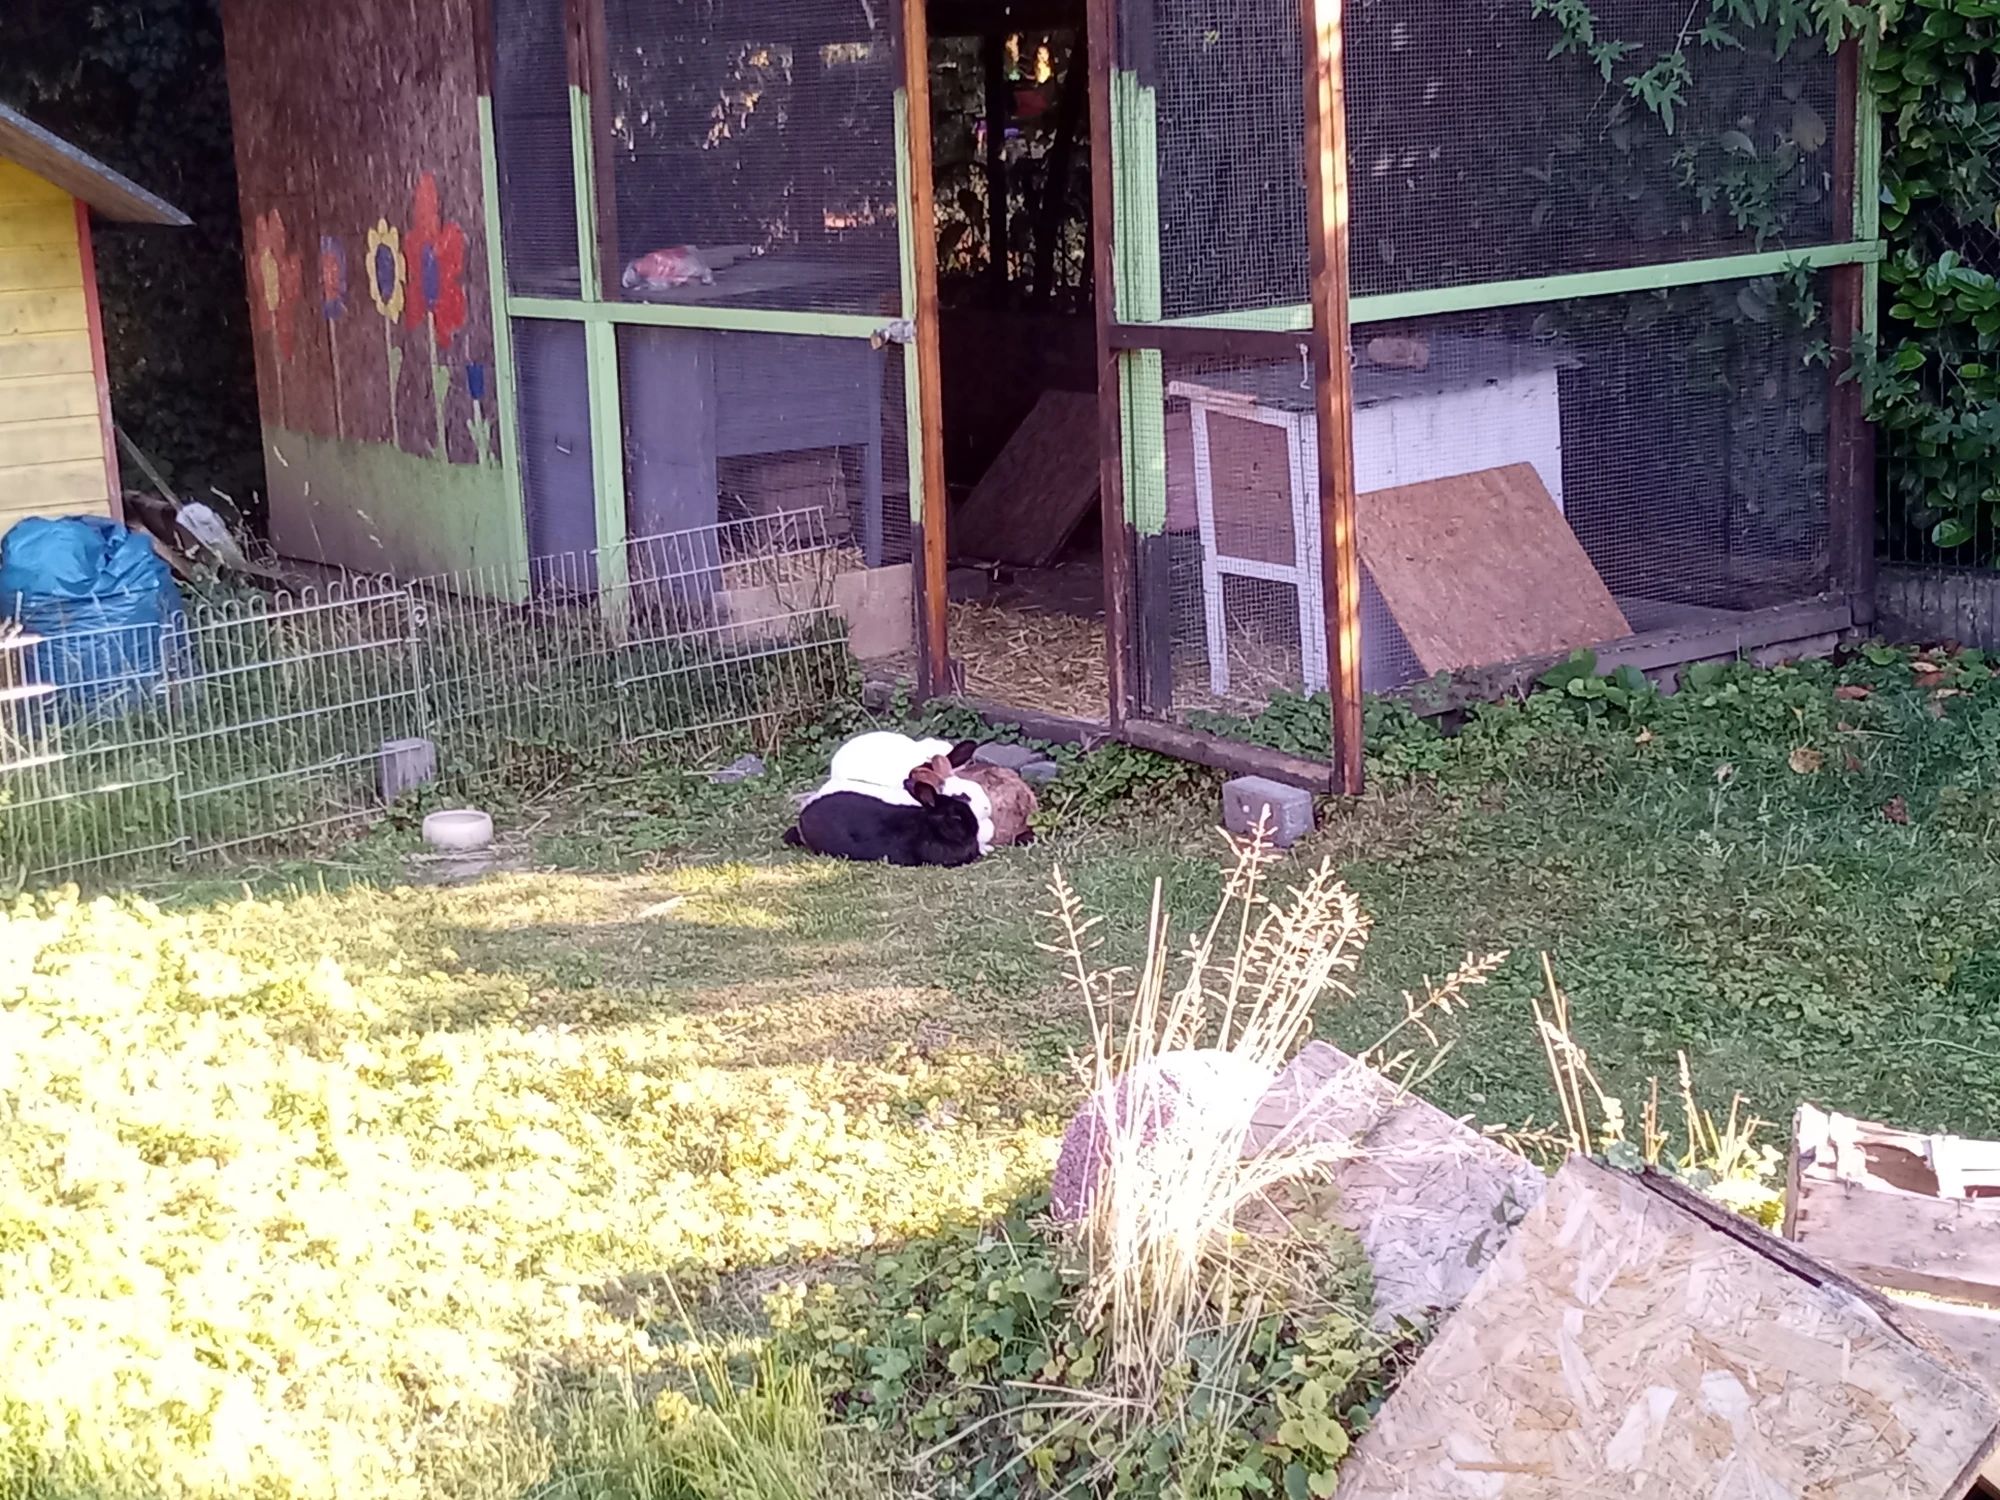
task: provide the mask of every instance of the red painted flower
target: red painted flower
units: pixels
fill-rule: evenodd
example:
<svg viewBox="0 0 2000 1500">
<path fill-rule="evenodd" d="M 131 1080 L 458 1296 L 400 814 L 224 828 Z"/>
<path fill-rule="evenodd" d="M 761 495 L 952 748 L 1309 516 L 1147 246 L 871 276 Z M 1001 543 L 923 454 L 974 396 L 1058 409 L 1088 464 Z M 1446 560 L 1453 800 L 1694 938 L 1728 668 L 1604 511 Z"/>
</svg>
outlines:
<svg viewBox="0 0 2000 1500">
<path fill-rule="evenodd" d="M 439 345 L 444 345 L 467 321 L 467 307 L 464 283 L 466 240 L 460 224 L 442 219 L 435 175 L 426 171 L 419 180 L 414 197 L 411 224 L 403 244 L 411 269 L 411 290 L 405 304 L 405 323 L 412 328 L 420 327 L 429 316 Z"/>
<path fill-rule="evenodd" d="M 303 267 L 301 255 L 290 248 L 288 231 L 279 211 L 274 207 L 255 217 L 253 231 L 251 274 L 254 292 L 253 307 L 259 324 L 275 338 L 282 358 L 289 360 L 294 354 L 296 313 L 303 298 Z"/>
</svg>

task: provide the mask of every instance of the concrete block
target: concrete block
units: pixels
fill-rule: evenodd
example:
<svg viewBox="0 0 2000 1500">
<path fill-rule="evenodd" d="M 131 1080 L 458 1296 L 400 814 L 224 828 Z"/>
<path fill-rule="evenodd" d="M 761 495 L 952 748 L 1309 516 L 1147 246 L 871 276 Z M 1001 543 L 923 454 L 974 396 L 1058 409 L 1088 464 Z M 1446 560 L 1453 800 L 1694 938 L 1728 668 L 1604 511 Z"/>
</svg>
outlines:
<svg viewBox="0 0 2000 1500">
<path fill-rule="evenodd" d="M 1244 776 L 1228 781 L 1223 788 L 1224 827 L 1237 837 L 1252 834 L 1268 807 L 1267 830 L 1271 844 L 1278 849 L 1288 848 L 1314 829 L 1313 801 L 1311 792 L 1259 776 Z"/>
<path fill-rule="evenodd" d="M 974 752 L 973 760 L 978 763 L 1001 767 L 1018 772 L 1027 766 L 1043 758 L 1039 751 L 1029 746 L 1002 743 L 980 745 Z"/>
<path fill-rule="evenodd" d="M 1023 780 L 1033 785 L 1044 785 L 1052 782 L 1058 778 L 1061 772 L 1059 764 L 1053 761 L 1037 759 L 1020 768 L 1019 773 Z"/>
<path fill-rule="evenodd" d="M 382 801 L 390 804 L 409 792 L 434 781 L 437 775 L 437 756 L 435 744 L 427 738 L 413 737 L 383 741 L 378 749 L 378 786 Z"/>
</svg>

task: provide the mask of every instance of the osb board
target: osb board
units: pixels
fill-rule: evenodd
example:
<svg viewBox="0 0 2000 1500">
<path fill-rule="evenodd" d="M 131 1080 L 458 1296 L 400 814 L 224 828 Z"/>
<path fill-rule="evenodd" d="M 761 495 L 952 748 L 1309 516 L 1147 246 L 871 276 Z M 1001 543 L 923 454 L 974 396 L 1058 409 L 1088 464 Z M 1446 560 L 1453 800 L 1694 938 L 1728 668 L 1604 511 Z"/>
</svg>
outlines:
<svg viewBox="0 0 2000 1500">
<path fill-rule="evenodd" d="M 1449 1323 L 1396 1389 L 1342 1471 L 1341 1500 L 1381 1497 L 1625 1497 L 1772 1500 L 1784 1497 L 1895 1500 L 1962 1496 L 1994 1442 L 2000 1415 L 1994 1396 L 1877 1296 L 1675 1184 L 1574 1160 L 1564 1168 Z"/>
<path fill-rule="evenodd" d="M 1290 565 L 1295 559 L 1290 492 L 1290 466 L 1285 433 L 1281 428 L 1213 411 L 1208 418 L 1210 467 L 1217 539 L 1221 551 L 1229 557 Z M 1199 526 L 1190 413 L 1184 408 L 1167 412 L 1165 419 L 1167 530 L 1193 533 Z"/>
<path fill-rule="evenodd" d="M 1531 464 L 1514 464 L 1429 482 L 1368 492 L 1357 499 L 1361 556 L 1426 674 L 1567 651 L 1630 634 L 1630 627 Z"/>
<path fill-rule="evenodd" d="M 1099 488 L 1096 398 L 1090 395 L 1048 390 L 1040 399 L 952 519 L 951 549 L 954 556 L 1023 567 L 1041 567 L 1053 559 L 1088 513 Z"/>
<path fill-rule="evenodd" d="M 1941 1198 L 1936 1158 L 1953 1165 L 1980 1158 L 1982 1143 L 1927 1136 L 1804 1107 L 1795 1124 L 1785 1233 L 1818 1257 L 1875 1286 L 1931 1294 L 1962 1301 L 2000 1306 L 2000 1199 L 1962 1168 L 1946 1173 L 1954 1190 L 1970 1190 L 1974 1196 Z"/>
<path fill-rule="evenodd" d="M 2000 1393 L 2000 1310 L 1950 1302 L 1896 1296 L 1895 1300 L 1904 1313 L 1944 1343 L 1970 1371 L 1981 1378 L 1989 1388 Z"/>
<path fill-rule="evenodd" d="M 1351 1141 L 1354 1154 L 1333 1168 L 1340 1223 L 1359 1237 L 1374 1267 L 1377 1322 L 1386 1325 L 1398 1317 L 1416 1319 L 1458 1306 L 1506 1242 L 1511 1229 L 1547 1189 L 1545 1174 L 1523 1159 L 1323 1042 L 1311 1042 L 1280 1075 L 1256 1110 L 1246 1150 L 1259 1153 L 1276 1142 Z"/>
</svg>

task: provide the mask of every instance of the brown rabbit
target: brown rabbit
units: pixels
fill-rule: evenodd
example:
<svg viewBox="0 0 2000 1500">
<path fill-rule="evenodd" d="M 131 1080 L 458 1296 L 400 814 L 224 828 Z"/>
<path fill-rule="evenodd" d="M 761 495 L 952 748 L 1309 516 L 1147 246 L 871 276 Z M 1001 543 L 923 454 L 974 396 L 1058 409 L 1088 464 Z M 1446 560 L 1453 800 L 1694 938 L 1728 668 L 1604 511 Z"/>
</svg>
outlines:
<svg viewBox="0 0 2000 1500">
<path fill-rule="evenodd" d="M 1034 789 L 1013 769 L 979 763 L 960 766 L 952 774 L 957 781 L 970 782 L 984 791 L 990 806 L 994 845 L 1028 845 L 1035 841 L 1031 821 L 1038 805 Z"/>
</svg>

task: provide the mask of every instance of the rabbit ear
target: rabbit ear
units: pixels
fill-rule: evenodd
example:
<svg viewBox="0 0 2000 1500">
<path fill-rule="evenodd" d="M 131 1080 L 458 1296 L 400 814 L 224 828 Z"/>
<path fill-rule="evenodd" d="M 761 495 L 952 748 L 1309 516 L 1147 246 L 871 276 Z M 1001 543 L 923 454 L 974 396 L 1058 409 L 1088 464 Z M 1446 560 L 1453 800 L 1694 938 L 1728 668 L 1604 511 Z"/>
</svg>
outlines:
<svg viewBox="0 0 2000 1500">
<path fill-rule="evenodd" d="M 906 790 L 922 806 L 927 807 L 934 806 L 939 796 L 939 787 L 927 777 L 914 774 L 906 784 Z"/>
<path fill-rule="evenodd" d="M 964 740 L 953 746 L 947 758 L 950 766 L 955 768 L 963 766 L 971 760 L 978 747 L 978 742 L 973 740 Z"/>
</svg>

